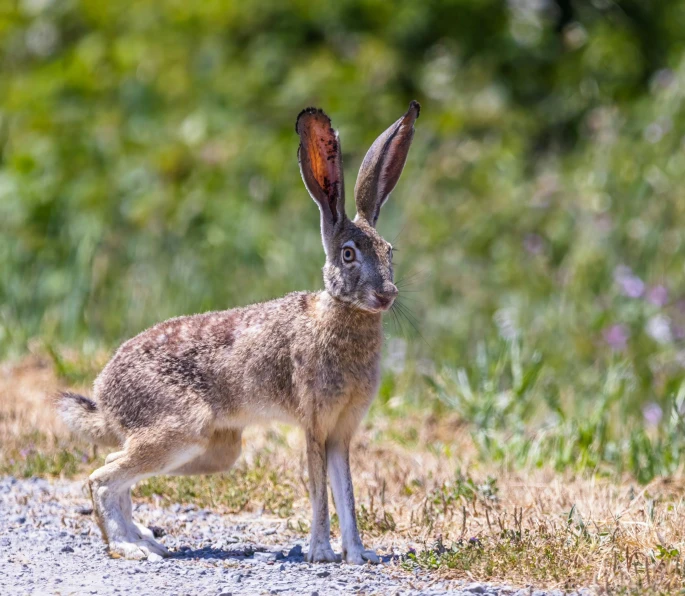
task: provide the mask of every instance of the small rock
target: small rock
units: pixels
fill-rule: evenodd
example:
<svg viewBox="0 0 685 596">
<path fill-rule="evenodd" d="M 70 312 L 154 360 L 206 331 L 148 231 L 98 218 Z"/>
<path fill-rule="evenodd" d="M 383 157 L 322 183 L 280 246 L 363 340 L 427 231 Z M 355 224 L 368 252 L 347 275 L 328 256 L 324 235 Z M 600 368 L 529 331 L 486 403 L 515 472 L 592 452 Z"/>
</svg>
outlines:
<svg viewBox="0 0 685 596">
<path fill-rule="evenodd" d="M 163 557 L 160 555 L 156 553 L 151 552 L 148 556 L 148 561 L 152 562 L 154 563 L 163 561 Z"/>
<path fill-rule="evenodd" d="M 83 507 L 78 507 L 76 510 L 77 513 L 83 515 L 91 515 L 93 512 L 93 508 L 89 506 L 81 506 Z"/>
<path fill-rule="evenodd" d="M 277 560 L 277 553 L 273 552 L 254 552 L 254 559 L 267 562 L 272 562 Z"/>
<path fill-rule="evenodd" d="M 482 594 L 486 592 L 487 590 L 486 586 L 483 585 L 479 583 L 473 583 L 464 587 L 464 591 L 470 592 L 476 594 Z"/>
<path fill-rule="evenodd" d="M 285 565 L 281 564 L 279 568 L 279 571 L 284 572 L 286 569 Z"/>
<path fill-rule="evenodd" d="M 317 573 L 316 574 L 318 577 L 323 578 L 330 576 L 330 572 L 325 570 Z"/>
<path fill-rule="evenodd" d="M 296 558 L 297 557 L 302 557 L 303 555 L 303 551 L 302 546 L 298 544 L 291 548 L 287 556 Z"/>
<path fill-rule="evenodd" d="M 277 529 L 275 528 L 271 528 L 264 531 L 264 535 L 273 535 L 277 533 Z"/>
<path fill-rule="evenodd" d="M 19 516 L 15 516 L 12 521 L 15 523 L 19 524 L 23 524 L 26 522 L 26 518 L 25 516 L 17 515 Z"/>
<path fill-rule="evenodd" d="M 74 551 L 75 550 L 71 547 L 67 545 L 62 548 L 60 552 L 69 553 L 73 553 Z"/>
</svg>

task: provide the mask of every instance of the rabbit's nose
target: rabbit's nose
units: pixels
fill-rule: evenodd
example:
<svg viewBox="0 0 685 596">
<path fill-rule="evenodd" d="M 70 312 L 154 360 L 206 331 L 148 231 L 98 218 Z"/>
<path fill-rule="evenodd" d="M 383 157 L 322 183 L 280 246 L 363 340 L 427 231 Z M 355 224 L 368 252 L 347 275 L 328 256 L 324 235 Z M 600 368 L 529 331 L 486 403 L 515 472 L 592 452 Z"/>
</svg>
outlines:
<svg viewBox="0 0 685 596">
<path fill-rule="evenodd" d="M 385 283 L 382 290 L 378 295 L 392 299 L 396 298 L 399 292 L 397 287 L 391 283 Z"/>
</svg>

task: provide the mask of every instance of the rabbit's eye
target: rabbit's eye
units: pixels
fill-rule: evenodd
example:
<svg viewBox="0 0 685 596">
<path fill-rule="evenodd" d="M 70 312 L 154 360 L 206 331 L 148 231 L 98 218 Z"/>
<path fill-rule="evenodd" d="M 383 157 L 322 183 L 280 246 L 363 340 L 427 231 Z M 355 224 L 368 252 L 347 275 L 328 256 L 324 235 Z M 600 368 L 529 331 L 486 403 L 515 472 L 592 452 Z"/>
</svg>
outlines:
<svg viewBox="0 0 685 596">
<path fill-rule="evenodd" d="M 355 251 L 350 247 L 344 247 L 342 250 L 342 257 L 344 262 L 349 263 L 353 262 L 355 259 Z"/>
</svg>

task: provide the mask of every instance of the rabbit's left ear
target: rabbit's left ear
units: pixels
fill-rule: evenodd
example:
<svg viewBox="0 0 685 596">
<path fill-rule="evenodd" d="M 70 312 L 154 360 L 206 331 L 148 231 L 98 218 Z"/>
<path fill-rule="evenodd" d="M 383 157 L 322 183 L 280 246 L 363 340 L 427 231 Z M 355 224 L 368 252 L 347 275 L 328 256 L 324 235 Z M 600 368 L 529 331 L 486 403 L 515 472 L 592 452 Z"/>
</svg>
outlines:
<svg viewBox="0 0 685 596">
<path fill-rule="evenodd" d="M 332 128 L 330 119 L 321 109 L 307 108 L 299 114 L 296 124 L 296 130 L 300 138 L 298 157 L 302 178 L 309 193 L 318 205 L 321 213 L 321 228 L 323 243 L 326 250 L 335 226 L 345 218 L 344 201 L 344 180 L 342 166 L 342 152 L 337 132 Z"/>
<path fill-rule="evenodd" d="M 420 106 L 418 102 L 412 101 L 407 112 L 376 139 L 362 162 L 355 187 L 355 198 L 358 216 L 362 217 L 375 227 L 382 206 L 397 183 L 403 170 L 414 133 L 414 123 L 419 116 Z"/>
</svg>

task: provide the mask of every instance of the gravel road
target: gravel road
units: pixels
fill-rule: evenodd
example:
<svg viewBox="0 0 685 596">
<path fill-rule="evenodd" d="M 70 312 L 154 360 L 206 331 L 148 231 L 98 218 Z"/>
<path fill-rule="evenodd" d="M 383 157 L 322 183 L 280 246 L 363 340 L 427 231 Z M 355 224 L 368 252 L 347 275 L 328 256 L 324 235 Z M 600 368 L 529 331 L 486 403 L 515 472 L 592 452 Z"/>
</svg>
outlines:
<svg viewBox="0 0 685 596">
<path fill-rule="evenodd" d="M 435 581 L 429 574 L 409 575 L 399 568 L 391 553 L 383 553 L 383 565 L 359 567 L 336 564 L 307 564 L 302 552 L 308 548 L 306 542 L 284 530 L 285 521 L 256 515 L 222 515 L 188 506 L 176 505 L 165 509 L 156 505 L 138 504 L 133 516 L 163 535 L 160 540 L 176 554 L 160 562 L 116 560 L 107 556 L 81 481 L 47 481 L 43 479 L 20 480 L 7 476 L 0 479 L 0 594 L 138 594 L 191 595 L 202 594 L 223 595 L 294 594 L 306 596 L 336 594 L 468 595 L 509 596 L 560 594 L 527 589 L 520 590 L 477 583 Z M 339 552 L 339 543 L 333 547 Z"/>
</svg>

